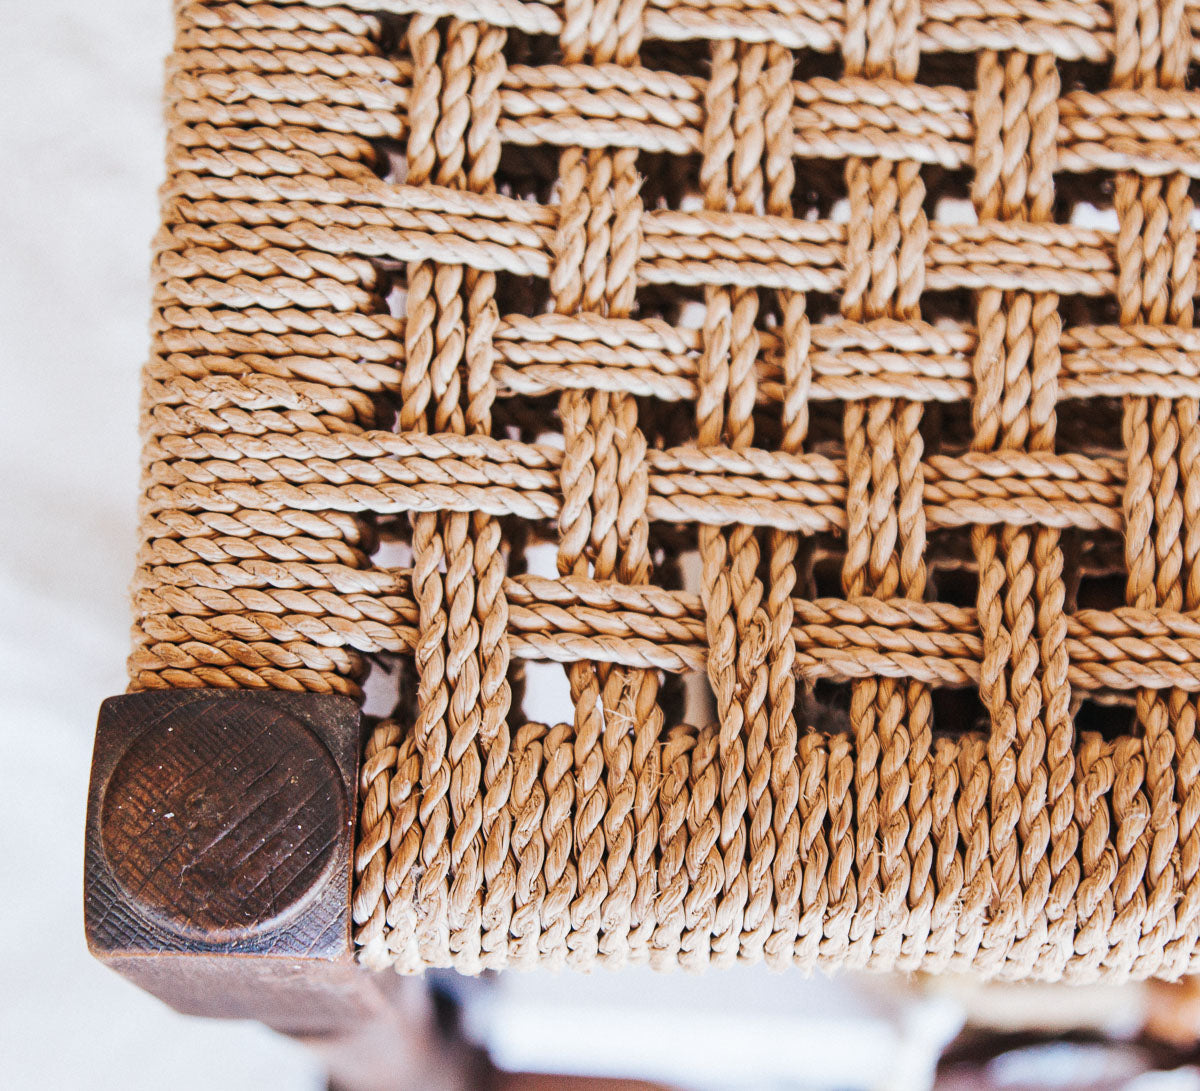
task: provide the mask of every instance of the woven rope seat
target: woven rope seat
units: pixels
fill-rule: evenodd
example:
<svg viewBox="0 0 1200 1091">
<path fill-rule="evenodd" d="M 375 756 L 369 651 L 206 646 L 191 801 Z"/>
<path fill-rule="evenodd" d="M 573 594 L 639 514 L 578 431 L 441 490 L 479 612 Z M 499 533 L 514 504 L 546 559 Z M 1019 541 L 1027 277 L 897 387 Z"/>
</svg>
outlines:
<svg viewBox="0 0 1200 1091">
<path fill-rule="evenodd" d="M 369 719 L 361 777 L 352 917 L 360 962 L 395 968 L 767 964 L 963 972 L 1015 978 L 1173 977 L 1200 969 L 1200 330 L 1194 330 L 1200 95 L 1187 82 L 1200 57 L 1200 5 L 1194 1 L 938 0 L 359 0 L 264 3 L 182 0 L 168 76 L 169 169 L 156 252 L 154 348 L 144 381 L 145 468 L 131 689 L 222 687 L 349 695 L 388 690 L 390 715 Z M 529 711 L 553 691 L 569 696 L 557 724 Z"/>
</svg>

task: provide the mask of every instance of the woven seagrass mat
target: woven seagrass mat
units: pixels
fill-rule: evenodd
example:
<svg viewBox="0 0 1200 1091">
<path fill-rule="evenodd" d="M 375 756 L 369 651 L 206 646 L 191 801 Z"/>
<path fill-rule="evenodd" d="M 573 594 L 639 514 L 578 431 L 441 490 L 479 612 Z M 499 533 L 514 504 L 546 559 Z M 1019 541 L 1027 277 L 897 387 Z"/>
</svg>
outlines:
<svg viewBox="0 0 1200 1091">
<path fill-rule="evenodd" d="M 1200 928 L 1200 462 L 1200 332 L 1193 330 L 1200 95 L 1186 88 L 1200 51 L 1196 4 L 1041 0 L 565 0 L 379 0 L 297 5 L 187 0 L 169 70 L 169 168 L 156 261 L 155 354 L 145 373 L 146 485 L 132 686 L 260 686 L 358 695 L 370 661 L 393 665 L 399 698 L 366 747 L 355 910 L 361 957 L 372 966 L 723 965 L 738 960 L 977 972 L 1012 977 L 1175 976 L 1194 968 Z M 564 723 L 529 723 L 526 663 L 563 664 L 571 701 Z"/>
</svg>

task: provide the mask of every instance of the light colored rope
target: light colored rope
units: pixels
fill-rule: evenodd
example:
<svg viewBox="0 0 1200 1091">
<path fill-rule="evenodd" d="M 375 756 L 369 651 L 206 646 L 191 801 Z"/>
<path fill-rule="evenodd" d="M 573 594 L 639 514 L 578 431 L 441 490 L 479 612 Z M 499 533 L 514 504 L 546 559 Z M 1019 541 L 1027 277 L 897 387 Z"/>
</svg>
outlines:
<svg viewBox="0 0 1200 1091">
<path fill-rule="evenodd" d="M 371 656 L 403 664 L 395 714 L 373 725 L 364 749 L 353 912 L 361 960 L 406 971 L 540 965 L 839 965 L 1075 980 L 1176 975 L 1200 970 L 1200 350 L 1192 180 L 1200 178 L 1200 96 L 1185 80 L 1200 55 L 1200 6 L 1181 0 L 1062 3 L 1057 0 L 713 0 L 309 0 L 308 4 L 180 0 L 168 84 L 169 171 L 155 252 L 154 353 L 145 371 L 143 532 L 134 587 L 133 688 L 222 686 L 358 696 Z M 524 722 L 524 663 L 563 664 L 575 714 L 557 726 Z M 683 678 L 707 677 L 715 722 L 679 723 Z M 1076 223 L 1073 202 L 1107 203 L 1102 176 L 1111 176 L 1115 228 Z M 1101 734 L 1085 729 L 1096 705 L 1124 711 L 1131 725 Z M 978 693 L 980 710 L 956 721 L 946 691 Z M 698 552 L 698 590 L 680 589 L 681 552 Z M 552 576 L 530 571 L 537 544 L 557 555 Z"/>
</svg>

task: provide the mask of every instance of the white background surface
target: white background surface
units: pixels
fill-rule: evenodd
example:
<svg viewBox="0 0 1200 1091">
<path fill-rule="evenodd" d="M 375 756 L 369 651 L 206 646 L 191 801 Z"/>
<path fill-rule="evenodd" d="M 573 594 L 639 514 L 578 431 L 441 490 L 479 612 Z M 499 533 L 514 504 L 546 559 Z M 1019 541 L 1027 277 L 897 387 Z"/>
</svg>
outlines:
<svg viewBox="0 0 1200 1091">
<path fill-rule="evenodd" d="M 0 402 L 0 999 L 0 1088 L 174 1089 L 315 1088 L 324 1084 L 304 1050 L 251 1024 L 221 1024 L 178 1016 L 94 962 L 85 950 L 81 920 L 82 838 L 86 784 L 96 709 L 103 697 L 123 691 L 129 622 L 126 593 L 135 547 L 137 373 L 147 347 L 149 242 L 155 229 L 162 154 L 160 114 L 162 62 L 170 42 L 170 0 L 0 0 L 4 42 L 0 73 Z"/>
</svg>

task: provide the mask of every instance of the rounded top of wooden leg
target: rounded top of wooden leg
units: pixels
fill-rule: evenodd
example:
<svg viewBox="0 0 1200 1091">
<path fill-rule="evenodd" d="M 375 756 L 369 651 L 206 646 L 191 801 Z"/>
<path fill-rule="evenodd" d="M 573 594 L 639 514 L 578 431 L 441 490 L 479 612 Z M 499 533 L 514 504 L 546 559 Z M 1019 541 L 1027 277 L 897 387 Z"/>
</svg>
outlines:
<svg viewBox="0 0 1200 1091">
<path fill-rule="evenodd" d="M 99 807 L 101 842 L 111 873 L 130 902 L 180 936 L 211 943 L 233 940 L 277 927 L 326 883 L 350 811 L 340 772 L 328 748 L 309 727 L 285 711 L 249 697 L 181 705 L 160 718 L 136 736 L 114 766 Z"/>
</svg>

